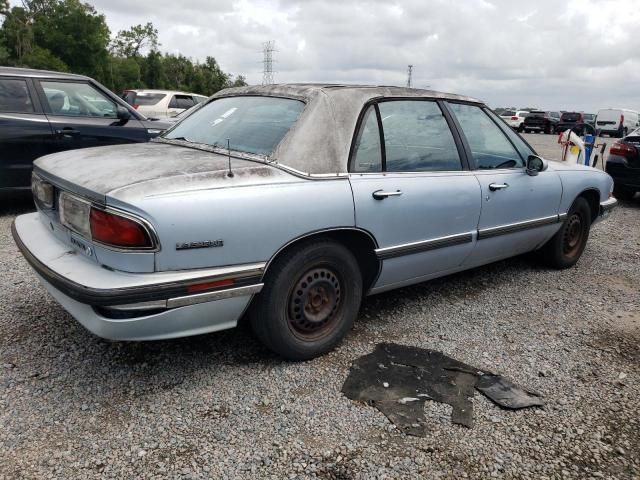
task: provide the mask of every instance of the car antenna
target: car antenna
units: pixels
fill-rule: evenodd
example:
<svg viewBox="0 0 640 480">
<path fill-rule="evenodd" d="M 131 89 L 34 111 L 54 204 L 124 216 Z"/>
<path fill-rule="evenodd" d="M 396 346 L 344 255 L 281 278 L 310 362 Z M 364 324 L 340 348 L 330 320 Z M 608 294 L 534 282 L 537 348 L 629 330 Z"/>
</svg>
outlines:
<svg viewBox="0 0 640 480">
<path fill-rule="evenodd" d="M 228 170 L 227 177 L 231 177 L 230 178 L 234 177 L 234 175 L 231 169 L 231 155 L 230 144 L 230 140 L 228 137 L 227 141 L 228 157 Z"/>
</svg>

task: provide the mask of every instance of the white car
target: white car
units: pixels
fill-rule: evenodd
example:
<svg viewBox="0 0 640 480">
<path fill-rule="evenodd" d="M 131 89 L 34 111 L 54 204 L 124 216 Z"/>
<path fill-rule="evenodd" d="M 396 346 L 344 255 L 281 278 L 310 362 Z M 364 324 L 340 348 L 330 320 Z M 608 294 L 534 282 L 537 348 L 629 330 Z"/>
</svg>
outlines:
<svg viewBox="0 0 640 480">
<path fill-rule="evenodd" d="M 525 118 L 529 112 L 525 111 L 518 111 L 508 110 L 503 112 L 500 116 L 509 126 L 518 131 L 522 131 Z"/>
<path fill-rule="evenodd" d="M 607 134 L 613 137 L 623 138 L 638 127 L 640 124 L 639 112 L 626 109 L 601 109 L 598 113 L 596 119 L 596 128 L 603 134 Z"/>
<path fill-rule="evenodd" d="M 145 116 L 151 118 L 166 118 L 175 116 L 187 109 L 207 99 L 206 96 L 190 93 L 177 91 L 155 90 L 150 90 L 127 90 L 123 92 L 122 97 L 128 103 Z"/>
</svg>

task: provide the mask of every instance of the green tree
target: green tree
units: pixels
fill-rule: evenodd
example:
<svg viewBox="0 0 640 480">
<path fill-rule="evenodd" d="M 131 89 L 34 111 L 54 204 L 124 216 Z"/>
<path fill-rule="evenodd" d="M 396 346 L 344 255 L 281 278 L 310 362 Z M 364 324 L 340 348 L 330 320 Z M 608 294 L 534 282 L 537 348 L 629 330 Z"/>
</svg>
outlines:
<svg viewBox="0 0 640 480">
<path fill-rule="evenodd" d="M 2 25 L 2 33 L 1 37 L 11 59 L 13 64 L 21 65 L 23 57 L 31 51 L 34 38 L 31 23 L 31 16 L 29 11 L 22 7 L 14 7 L 5 13 L 5 19 Z"/>
<path fill-rule="evenodd" d="M 30 68 L 60 71 L 68 71 L 68 66 L 51 52 L 47 49 L 36 45 L 31 50 L 31 51 L 22 58 L 22 63 L 29 66 Z"/>
<path fill-rule="evenodd" d="M 57 57 L 68 66 L 70 71 L 104 79 L 108 55 L 107 47 L 109 40 L 109 32 L 104 15 L 97 13 L 94 7 L 76 0 L 32 0 L 29 4 L 33 14 L 33 37 L 36 44 L 48 48 L 53 56 Z"/>
<path fill-rule="evenodd" d="M 145 25 L 136 25 L 127 30 L 118 31 L 118 34 L 111 44 L 111 49 L 114 54 L 121 57 L 130 58 L 136 58 L 140 56 L 142 50 L 148 47 L 152 51 L 156 51 L 160 45 L 158 42 L 158 31 L 150 21 Z"/>
</svg>

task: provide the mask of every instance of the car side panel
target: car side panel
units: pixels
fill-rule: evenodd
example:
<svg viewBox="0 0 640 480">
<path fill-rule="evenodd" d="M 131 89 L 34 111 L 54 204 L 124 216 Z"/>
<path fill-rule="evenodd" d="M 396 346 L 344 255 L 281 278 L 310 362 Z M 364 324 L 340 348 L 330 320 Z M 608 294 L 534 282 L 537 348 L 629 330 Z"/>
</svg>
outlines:
<svg viewBox="0 0 640 480">
<path fill-rule="evenodd" d="M 347 179 L 327 180 L 305 180 L 289 175 L 279 182 L 263 183 L 238 187 L 216 188 L 175 195 L 148 197 L 138 201 L 136 207 L 144 212 L 156 229 L 161 243 L 161 250 L 156 255 L 156 271 L 175 270 L 268 261 L 284 246 L 293 240 L 311 233 L 328 229 L 354 226 L 354 210 L 352 193 Z M 210 242 L 216 245 L 203 248 L 176 248 L 177 243 Z"/>
<path fill-rule="evenodd" d="M 609 175 L 599 170 L 587 167 L 562 169 L 562 164 L 558 167 L 550 167 L 553 168 L 560 168 L 559 174 L 563 188 L 563 193 L 559 210 L 559 213 L 567 213 L 575 200 L 580 194 L 587 190 L 598 190 L 601 202 L 606 201 L 613 185 L 613 181 Z"/>
</svg>

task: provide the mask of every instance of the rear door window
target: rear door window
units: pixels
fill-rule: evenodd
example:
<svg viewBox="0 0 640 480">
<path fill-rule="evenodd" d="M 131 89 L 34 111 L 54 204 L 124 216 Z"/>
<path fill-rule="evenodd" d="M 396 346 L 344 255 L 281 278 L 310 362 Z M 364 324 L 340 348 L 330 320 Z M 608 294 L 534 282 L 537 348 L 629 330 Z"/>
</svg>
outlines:
<svg viewBox="0 0 640 480">
<path fill-rule="evenodd" d="M 33 113 L 35 109 L 25 80 L 17 79 L 0 78 L 0 112 L 15 113 Z"/>
<path fill-rule="evenodd" d="M 383 133 L 386 171 L 392 172 L 411 171 L 415 172 L 426 171 L 457 171 L 462 170 L 461 160 L 451 131 L 443 114 L 438 105 L 435 101 L 425 101 L 399 100 L 395 101 L 380 102 L 379 107 Z"/>
<path fill-rule="evenodd" d="M 168 95 L 165 94 L 157 93 L 135 92 L 131 92 L 134 94 L 132 99 L 133 103 L 127 100 L 129 104 L 136 105 L 151 106 L 156 105 Z"/>
<path fill-rule="evenodd" d="M 524 166 L 524 161 L 514 146 L 506 136 L 506 129 L 502 130 L 481 107 L 473 105 L 450 103 L 449 105 L 459 122 L 470 147 L 472 155 L 478 169 L 520 168 Z"/>
<path fill-rule="evenodd" d="M 382 172 L 382 152 L 380 140 L 380 134 L 376 112 L 376 108 L 372 105 L 367 110 L 363 118 L 360 129 L 357 135 L 354 148 L 354 152 L 351 171 L 359 173 L 370 172 Z"/>
<path fill-rule="evenodd" d="M 188 109 L 197 103 L 192 96 L 188 95 L 174 95 L 170 102 L 169 107 L 170 108 Z"/>
</svg>

